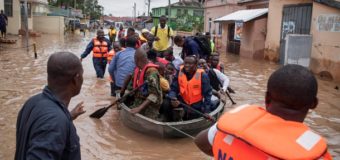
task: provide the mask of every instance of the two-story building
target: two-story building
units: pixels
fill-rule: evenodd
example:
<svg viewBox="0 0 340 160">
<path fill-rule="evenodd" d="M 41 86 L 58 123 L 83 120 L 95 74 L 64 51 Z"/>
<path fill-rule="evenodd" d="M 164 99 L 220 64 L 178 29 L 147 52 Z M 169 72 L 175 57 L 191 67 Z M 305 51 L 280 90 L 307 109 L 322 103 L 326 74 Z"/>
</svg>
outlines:
<svg viewBox="0 0 340 160">
<path fill-rule="evenodd" d="M 153 20 L 155 25 L 159 23 L 159 17 L 163 15 L 166 15 L 170 20 L 170 25 L 174 30 L 187 31 L 191 32 L 193 30 L 199 31 L 203 31 L 203 23 L 204 25 L 203 19 L 204 11 L 203 6 L 200 2 L 192 0 L 180 0 L 179 2 L 171 4 L 170 7 L 170 17 L 169 14 L 169 6 L 160 7 L 154 8 L 152 10 L 152 14 Z"/>
</svg>

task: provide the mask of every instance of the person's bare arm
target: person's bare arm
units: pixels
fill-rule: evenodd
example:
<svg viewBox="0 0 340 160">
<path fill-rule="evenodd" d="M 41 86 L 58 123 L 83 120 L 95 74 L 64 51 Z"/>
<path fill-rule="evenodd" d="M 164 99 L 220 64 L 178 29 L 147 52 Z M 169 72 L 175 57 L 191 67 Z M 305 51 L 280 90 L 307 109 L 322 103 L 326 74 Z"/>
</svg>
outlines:
<svg viewBox="0 0 340 160">
<path fill-rule="evenodd" d="M 210 144 L 208 139 L 208 135 L 209 129 L 207 129 L 205 130 L 200 132 L 196 137 L 194 141 L 196 145 L 201 151 L 210 156 L 213 156 L 212 146 Z"/>
</svg>

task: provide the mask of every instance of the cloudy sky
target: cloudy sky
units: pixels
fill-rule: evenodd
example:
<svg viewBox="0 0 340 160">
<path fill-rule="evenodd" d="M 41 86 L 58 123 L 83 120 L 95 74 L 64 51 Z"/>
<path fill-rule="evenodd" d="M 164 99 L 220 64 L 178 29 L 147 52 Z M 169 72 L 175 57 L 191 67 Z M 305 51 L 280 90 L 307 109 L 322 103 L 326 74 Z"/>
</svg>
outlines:
<svg viewBox="0 0 340 160">
<path fill-rule="evenodd" d="M 137 13 L 137 17 L 138 15 L 138 11 L 141 16 L 144 12 L 147 13 L 147 6 L 146 4 L 148 0 L 98 0 L 99 4 L 103 6 L 104 8 L 104 14 L 110 14 L 110 13 L 114 16 L 133 16 L 133 6 L 134 2 L 136 3 Z M 168 0 L 151 0 L 150 12 L 151 12 L 151 8 L 163 6 L 165 6 L 168 4 Z M 178 0 L 171 0 L 171 4 L 172 3 L 178 2 Z"/>
</svg>

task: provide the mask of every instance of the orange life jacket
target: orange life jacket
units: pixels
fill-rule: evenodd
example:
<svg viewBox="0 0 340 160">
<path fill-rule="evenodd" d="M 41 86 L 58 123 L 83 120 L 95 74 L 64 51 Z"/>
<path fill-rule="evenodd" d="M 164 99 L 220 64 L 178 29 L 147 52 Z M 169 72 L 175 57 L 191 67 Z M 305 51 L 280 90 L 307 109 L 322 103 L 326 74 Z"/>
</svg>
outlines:
<svg viewBox="0 0 340 160">
<path fill-rule="evenodd" d="M 217 123 L 218 130 L 213 141 L 213 152 L 215 160 L 223 160 L 236 159 L 245 160 L 249 159 L 256 160 L 282 159 L 299 160 L 308 160 L 322 158 L 326 160 L 332 159 L 327 150 L 327 144 L 324 138 L 313 132 L 305 125 L 302 123 L 291 121 L 287 121 L 277 116 L 270 114 L 264 109 L 258 106 L 248 106 L 237 108 L 233 111 L 224 114 Z"/>
<path fill-rule="evenodd" d="M 112 51 L 111 49 L 109 53 L 108 51 L 107 58 L 107 63 L 110 63 L 114 56 L 115 56 L 115 52 L 113 48 Z"/>
<path fill-rule="evenodd" d="M 189 105 L 202 101 L 203 98 L 202 93 L 202 84 L 201 80 L 202 74 L 204 71 L 201 69 L 197 69 L 196 73 L 195 74 L 189 82 L 186 76 L 183 71 L 183 66 L 181 66 L 181 67 L 178 78 L 178 82 L 180 89 L 180 94 L 184 101 Z"/>
<path fill-rule="evenodd" d="M 145 66 L 144 67 L 141 72 L 139 72 L 140 70 L 137 66 L 134 71 L 133 88 L 137 88 L 138 87 L 144 83 L 144 77 L 145 73 L 149 67 L 153 67 L 158 69 L 158 65 L 156 65 L 152 63 L 149 63 Z"/>
<path fill-rule="evenodd" d="M 94 38 L 93 41 L 94 46 L 92 50 L 93 52 L 93 57 L 98 58 L 107 57 L 108 49 L 108 43 L 105 41 L 100 42 L 99 40 L 96 39 L 98 38 Z"/>
</svg>

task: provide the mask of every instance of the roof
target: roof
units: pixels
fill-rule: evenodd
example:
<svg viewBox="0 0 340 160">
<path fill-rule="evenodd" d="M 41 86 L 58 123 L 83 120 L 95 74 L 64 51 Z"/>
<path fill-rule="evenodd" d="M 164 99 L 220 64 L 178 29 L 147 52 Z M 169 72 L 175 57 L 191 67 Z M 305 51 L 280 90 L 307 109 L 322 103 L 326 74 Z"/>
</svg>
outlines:
<svg viewBox="0 0 340 160">
<path fill-rule="evenodd" d="M 325 5 L 329 5 L 328 6 L 340 9 L 340 1 L 338 0 L 314 0 L 314 1 Z"/>
<path fill-rule="evenodd" d="M 267 14 L 268 12 L 268 8 L 264 8 L 262 9 L 258 9 L 240 10 L 227 15 L 220 18 L 215 19 L 214 22 L 221 22 L 232 21 L 236 21 L 247 22 L 263 15 Z"/>
</svg>

